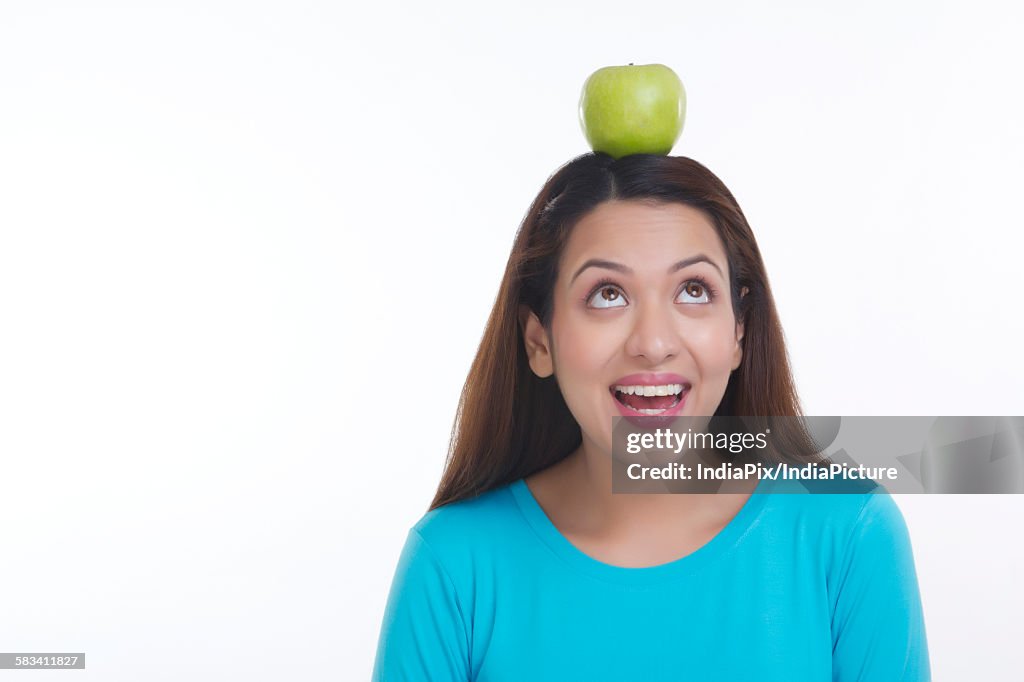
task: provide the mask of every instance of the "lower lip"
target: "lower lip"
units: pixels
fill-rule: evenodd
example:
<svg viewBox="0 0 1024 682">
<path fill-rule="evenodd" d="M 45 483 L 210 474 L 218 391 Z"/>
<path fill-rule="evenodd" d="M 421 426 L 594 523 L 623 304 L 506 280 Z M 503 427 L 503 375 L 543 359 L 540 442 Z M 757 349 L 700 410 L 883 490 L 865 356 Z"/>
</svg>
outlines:
<svg viewBox="0 0 1024 682">
<path fill-rule="evenodd" d="M 660 413 L 651 415 L 641 413 L 623 404 L 615 397 L 613 388 L 611 398 L 620 414 L 633 424 L 639 427 L 666 426 L 677 416 L 682 412 L 692 387 L 683 390 L 678 403 Z"/>
</svg>

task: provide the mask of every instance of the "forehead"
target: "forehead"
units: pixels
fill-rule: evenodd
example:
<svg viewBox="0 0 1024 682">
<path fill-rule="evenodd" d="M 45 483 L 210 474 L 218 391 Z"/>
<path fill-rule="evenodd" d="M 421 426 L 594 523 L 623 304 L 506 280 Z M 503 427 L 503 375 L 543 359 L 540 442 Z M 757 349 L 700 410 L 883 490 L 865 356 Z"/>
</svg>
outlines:
<svg viewBox="0 0 1024 682">
<path fill-rule="evenodd" d="M 723 245 L 708 216 L 702 211 L 691 206 L 676 202 L 654 204 L 619 200 L 602 203 L 578 221 L 569 238 L 562 259 L 567 268 L 562 268 L 563 273 L 589 258 L 604 258 L 621 262 L 639 271 L 650 269 L 663 272 L 668 265 L 688 256 L 702 252 L 716 262 L 723 272 L 727 272 L 727 263 Z"/>
</svg>

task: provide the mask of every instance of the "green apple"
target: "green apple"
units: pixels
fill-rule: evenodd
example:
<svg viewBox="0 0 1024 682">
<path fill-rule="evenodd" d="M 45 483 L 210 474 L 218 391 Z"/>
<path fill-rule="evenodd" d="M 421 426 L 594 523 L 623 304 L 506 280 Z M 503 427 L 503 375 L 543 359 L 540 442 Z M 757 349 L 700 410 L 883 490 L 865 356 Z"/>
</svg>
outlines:
<svg viewBox="0 0 1024 682">
<path fill-rule="evenodd" d="M 590 75 L 584 84 L 579 104 L 579 118 L 585 137 L 593 150 L 607 153 L 616 158 L 637 153 L 668 155 L 681 133 L 685 119 L 686 97 L 682 82 L 673 70 L 663 64 L 629 65 L 623 66 L 610 66 L 599 69 Z"/>
</svg>

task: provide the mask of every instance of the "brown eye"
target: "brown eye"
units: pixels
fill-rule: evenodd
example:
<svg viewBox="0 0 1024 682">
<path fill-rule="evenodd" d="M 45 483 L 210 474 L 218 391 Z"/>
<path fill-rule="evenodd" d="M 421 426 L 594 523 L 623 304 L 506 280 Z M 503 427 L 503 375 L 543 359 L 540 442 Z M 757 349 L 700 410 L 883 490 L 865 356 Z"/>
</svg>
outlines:
<svg viewBox="0 0 1024 682">
<path fill-rule="evenodd" d="M 710 302 L 710 298 L 708 290 L 704 285 L 697 281 L 691 280 L 684 285 L 683 291 L 690 299 L 683 302 L 696 303 L 705 303 Z"/>
<path fill-rule="evenodd" d="M 595 308 L 621 307 L 623 299 L 622 295 L 616 287 L 610 286 L 604 286 L 596 291 L 591 299 Z"/>
</svg>

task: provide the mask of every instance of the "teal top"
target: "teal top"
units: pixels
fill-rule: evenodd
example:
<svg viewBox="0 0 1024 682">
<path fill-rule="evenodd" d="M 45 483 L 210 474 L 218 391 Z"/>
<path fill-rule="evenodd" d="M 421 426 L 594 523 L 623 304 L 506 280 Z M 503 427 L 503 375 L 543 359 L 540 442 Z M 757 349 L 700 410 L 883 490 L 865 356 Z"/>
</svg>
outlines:
<svg viewBox="0 0 1024 682">
<path fill-rule="evenodd" d="M 771 487 L 791 484 L 762 482 L 733 519 L 710 542 L 683 558 L 654 567 L 630 568 L 603 563 L 578 550 L 549 520 L 522 478 L 476 497 L 431 510 L 410 530 L 397 565 L 382 622 L 372 680 L 387 682 L 411 680 L 500 682 L 594 680 L 892 681 L 931 680 L 923 614 L 910 542 L 904 519 L 891 496 L 882 488 L 854 494 L 781 493 Z"/>
</svg>

